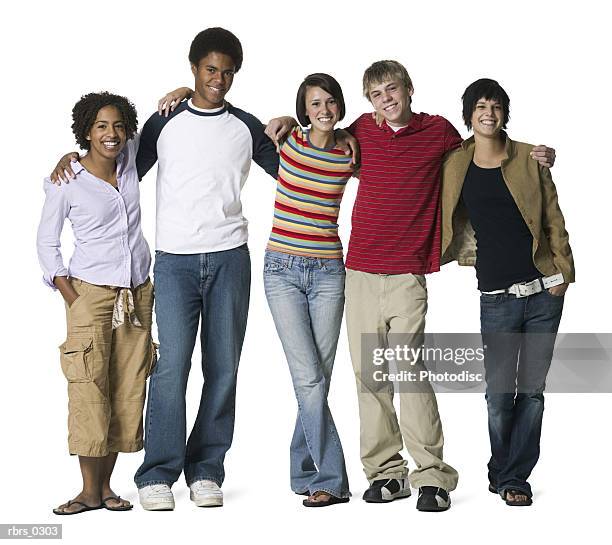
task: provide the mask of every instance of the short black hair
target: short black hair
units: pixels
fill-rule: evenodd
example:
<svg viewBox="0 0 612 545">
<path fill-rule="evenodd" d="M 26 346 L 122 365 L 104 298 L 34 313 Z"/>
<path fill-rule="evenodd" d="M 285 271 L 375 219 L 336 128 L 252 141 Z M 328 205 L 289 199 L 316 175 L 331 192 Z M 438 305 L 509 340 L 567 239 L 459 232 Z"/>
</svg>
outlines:
<svg viewBox="0 0 612 545">
<path fill-rule="evenodd" d="M 127 98 L 104 91 L 97 93 L 90 93 L 82 96 L 80 100 L 75 104 L 72 110 L 72 129 L 77 143 L 81 149 L 89 150 L 91 144 L 87 137 L 96 119 L 98 112 L 103 108 L 107 106 L 113 106 L 117 108 L 125 125 L 126 137 L 129 141 L 136 133 L 138 125 L 137 114 L 135 107 Z"/>
<path fill-rule="evenodd" d="M 241 68 L 243 60 L 243 52 L 241 44 L 237 37 L 232 32 L 220 27 L 212 27 L 201 31 L 192 41 L 189 53 L 189 60 L 192 65 L 198 66 L 200 60 L 212 52 L 228 55 L 233 61 L 236 73 Z"/>
<path fill-rule="evenodd" d="M 463 106 L 463 119 L 468 131 L 472 129 L 471 119 L 477 102 L 481 99 L 498 101 L 502 105 L 503 111 L 503 128 L 506 128 L 510 115 L 510 100 L 508 95 L 498 82 L 492 79 L 483 78 L 474 82 L 468 86 L 462 96 Z"/>
<path fill-rule="evenodd" d="M 307 76 L 301 84 L 298 90 L 296 100 L 296 111 L 298 120 L 302 126 L 307 126 L 310 122 L 306 112 L 306 106 L 305 102 L 306 92 L 308 87 L 319 87 L 331 95 L 335 99 L 339 106 L 339 120 L 343 119 L 345 115 L 345 104 L 341 86 L 334 77 L 324 73 L 315 73 Z"/>
</svg>

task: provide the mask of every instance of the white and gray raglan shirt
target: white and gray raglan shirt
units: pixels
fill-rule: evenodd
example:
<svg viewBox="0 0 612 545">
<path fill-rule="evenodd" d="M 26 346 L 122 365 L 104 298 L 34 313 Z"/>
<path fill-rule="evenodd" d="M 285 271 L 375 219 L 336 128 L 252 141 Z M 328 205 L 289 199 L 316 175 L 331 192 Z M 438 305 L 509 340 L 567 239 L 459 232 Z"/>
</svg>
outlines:
<svg viewBox="0 0 612 545">
<path fill-rule="evenodd" d="M 136 161 L 139 179 L 143 177 L 157 161 L 156 250 L 178 254 L 204 253 L 232 249 L 246 243 L 248 238 L 247 221 L 243 215 L 240 194 L 249 172 L 252 159 L 276 180 L 279 160 L 273 143 L 264 133 L 264 126 L 256 117 L 229 104 L 215 110 L 205 110 L 195 107 L 191 101 L 181 103 L 167 118 L 156 113 L 148 119 L 142 130 Z"/>
</svg>

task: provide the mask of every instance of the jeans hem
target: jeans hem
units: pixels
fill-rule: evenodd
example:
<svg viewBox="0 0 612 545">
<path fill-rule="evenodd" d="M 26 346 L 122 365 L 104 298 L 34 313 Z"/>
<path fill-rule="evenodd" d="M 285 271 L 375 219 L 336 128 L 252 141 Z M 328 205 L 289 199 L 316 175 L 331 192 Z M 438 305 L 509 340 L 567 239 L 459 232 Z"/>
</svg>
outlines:
<svg viewBox="0 0 612 545">
<path fill-rule="evenodd" d="M 350 491 L 344 492 L 345 493 L 340 493 L 331 489 L 327 488 L 312 487 L 312 489 L 308 491 L 311 496 L 314 492 L 323 492 L 331 495 L 337 498 L 344 498 L 351 497 L 351 495 Z"/>
<path fill-rule="evenodd" d="M 520 485 L 507 484 L 502 486 L 497 487 L 498 492 L 503 498 L 503 494 L 508 490 L 514 490 L 524 494 L 530 498 L 532 498 L 532 492 Z"/>
<path fill-rule="evenodd" d="M 216 477 L 206 476 L 199 476 L 188 480 L 186 479 L 187 484 L 189 487 L 196 482 L 204 480 L 211 481 L 221 488 L 223 480 Z"/>
<path fill-rule="evenodd" d="M 148 481 L 141 483 L 135 483 L 138 489 L 141 489 L 147 486 L 150 486 L 163 484 L 167 485 L 171 488 L 173 484 L 173 483 L 167 481 L 157 480 L 150 480 L 152 481 Z"/>
</svg>

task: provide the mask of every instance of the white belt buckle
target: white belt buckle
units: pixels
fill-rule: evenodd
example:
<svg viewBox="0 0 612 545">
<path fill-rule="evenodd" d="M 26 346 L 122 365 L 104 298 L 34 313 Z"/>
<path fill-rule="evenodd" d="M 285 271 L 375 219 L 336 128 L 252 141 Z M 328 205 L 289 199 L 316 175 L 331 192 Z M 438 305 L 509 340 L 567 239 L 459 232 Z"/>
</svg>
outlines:
<svg viewBox="0 0 612 545">
<path fill-rule="evenodd" d="M 517 297 L 521 297 L 519 298 L 530 296 L 539 292 L 542 291 L 541 286 L 539 280 L 535 280 L 530 282 L 521 284 L 516 284 L 518 293 Z"/>
<path fill-rule="evenodd" d="M 520 298 L 528 296 L 529 294 L 527 291 L 527 285 L 525 284 L 516 284 L 518 293 L 516 296 Z"/>
</svg>

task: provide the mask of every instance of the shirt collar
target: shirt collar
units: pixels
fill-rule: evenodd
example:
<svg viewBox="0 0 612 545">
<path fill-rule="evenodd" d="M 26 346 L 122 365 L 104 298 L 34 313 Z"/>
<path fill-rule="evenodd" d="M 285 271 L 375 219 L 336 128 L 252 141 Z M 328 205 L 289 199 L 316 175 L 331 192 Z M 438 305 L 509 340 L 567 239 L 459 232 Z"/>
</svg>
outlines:
<svg viewBox="0 0 612 545">
<path fill-rule="evenodd" d="M 205 109 L 194 106 L 192 99 L 189 99 L 187 105 L 187 110 L 197 115 L 204 116 L 216 116 L 221 114 L 225 112 L 227 108 L 227 103 L 224 102 L 224 106 L 214 109 Z"/>
<path fill-rule="evenodd" d="M 514 141 L 510 139 L 506 132 L 502 130 L 501 133 L 505 139 L 505 150 L 508 160 L 515 156 L 516 148 Z M 461 146 L 464 151 L 469 151 L 473 154 L 474 149 L 475 145 L 475 140 L 474 136 L 472 136 L 462 142 Z"/>
<path fill-rule="evenodd" d="M 380 127 L 380 128 L 388 133 L 396 135 L 400 135 L 409 133 L 414 132 L 422 128 L 423 118 L 423 114 L 419 113 L 413 113 L 407 125 L 399 130 L 395 131 L 387 124 L 386 119 Z"/>
<path fill-rule="evenodd" d="M 77 175 L 83 171 L 87 172 L 86 170 L 79 161 L 71 161 L 70 165 L 74 174 Z"/>
<path fill-rule="evenodd" d="M 125 167 L 125 154 L 123 151 L 118 154 L 116 158 L 117 172 L 117 179 L 121 176 Z M 74 174 L 76 176 L 82 172 L 89 174 L 89 171 L 78 161 L 71 161 L 71 167 Z"/>
</svg>

